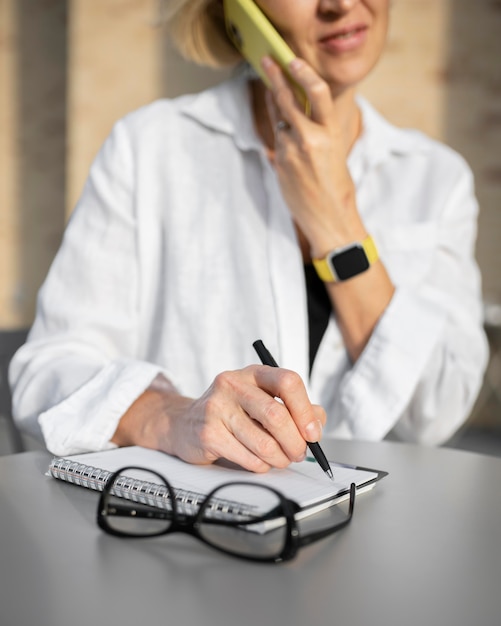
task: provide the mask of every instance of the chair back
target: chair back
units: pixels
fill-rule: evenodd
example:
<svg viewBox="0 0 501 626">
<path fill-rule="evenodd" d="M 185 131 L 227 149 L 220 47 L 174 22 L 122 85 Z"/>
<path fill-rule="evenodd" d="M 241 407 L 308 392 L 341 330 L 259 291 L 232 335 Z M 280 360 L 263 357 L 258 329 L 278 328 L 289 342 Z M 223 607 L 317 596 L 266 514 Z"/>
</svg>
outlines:
<svg viewBox="0 0 501 626">
<path fill-rule="evenodd" d="M 8 380 L 8 370 L 9 364 L 14 354 L 21 345 L 27 340 L 28 329 L 17 329 L 15 330 L 0 330 L 0 417 L 6 420 L 7 430 L 11 447 L 14 452 L 20 452 L 24 450 L 23 442 L 20 434 L 14 422 L 12 415 L 11 395 Z"/>
</svg>

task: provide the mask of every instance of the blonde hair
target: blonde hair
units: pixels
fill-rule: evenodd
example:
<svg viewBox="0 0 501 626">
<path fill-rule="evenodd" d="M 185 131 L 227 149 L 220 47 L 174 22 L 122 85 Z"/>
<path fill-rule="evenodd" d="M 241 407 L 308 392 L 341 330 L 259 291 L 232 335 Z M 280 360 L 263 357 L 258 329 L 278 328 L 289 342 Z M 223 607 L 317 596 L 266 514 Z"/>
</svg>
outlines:
<svg viewBox="0 0 501 626">
<path fill-rule="evenodd" d="M 218 68 L 234 65 L 243 59 L 231 42 L 226 33 L 222 0 L 164 0 L 162 21 L 166 26 L 169 34 L 174 45 L 183 57 L 198 64 Z"/>
</svg>

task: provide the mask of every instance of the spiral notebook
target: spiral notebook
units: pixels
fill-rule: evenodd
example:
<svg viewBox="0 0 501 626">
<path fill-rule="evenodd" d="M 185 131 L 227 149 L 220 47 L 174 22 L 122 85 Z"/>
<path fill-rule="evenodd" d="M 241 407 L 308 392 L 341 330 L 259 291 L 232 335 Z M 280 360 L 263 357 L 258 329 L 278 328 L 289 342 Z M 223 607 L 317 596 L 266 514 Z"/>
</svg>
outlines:
<svg viewBox="0 0 501 626">
<path fill-rule="evenodd" d="M 180 512 L 190 515 L 194 514 L 206 495 L 215 488 L 227 482 L 250 482 L 272 487 L 299 505 L 298 520 L 335 504 L 348 497 L 350 486 L 354 482 L 358 492 L 370 489 L 388 473 L 370 469 L 331 463 L 334 481 L 326 477 L 316 462 L 308 460 L 292 464 L 286 469 L 272 469 L 265 474 L 254 474 L 231 464 L 217 463 L 210 465 L 193 465 L 159 451 L 134 446 L 105 451 L 53 458 L 47 473 L 54 478 L 97 491 L 101 491 L 112 473 L 126 466 L 134 466 L 153 470 L 164 476 L 174 489 L 177 507 Z M 116 486 L 115 495 L 130 498 L 132 479 L 137 497 L 147 496 L 149 504 L 165 509 L 168 496 L 164 485 L 136 481 L 132 473 Z M 242 512 L 248 513 L 249 505 L 258 507 L 260 502 L 241 502 Z"/>
</svg>

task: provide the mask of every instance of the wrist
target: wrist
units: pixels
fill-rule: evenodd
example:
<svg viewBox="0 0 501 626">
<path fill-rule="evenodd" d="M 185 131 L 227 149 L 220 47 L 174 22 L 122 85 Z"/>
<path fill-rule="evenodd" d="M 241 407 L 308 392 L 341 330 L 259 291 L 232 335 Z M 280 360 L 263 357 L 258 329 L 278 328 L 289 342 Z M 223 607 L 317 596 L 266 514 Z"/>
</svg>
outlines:
<svg viewBox="0 0 501 626">
<path fill-rule="evenodd" d="M 323 258 L 329 252 L 335 249 L 343 247 L 350 244 L 355 241 L 361 241 L 369 235 L 355 207 L 353 207 L 340 213 L 325 210 L 317 221 L 307 224 L 308 228 L 305 234 L 310 246 L 310 253 L 312 258 Z"/>
<path fill-rule="evenodd" d="M 169 380 L 160 373 L 150 385 L 133 403 L 122 416 L 111 441 L 120 447 L 135 445 L 156 449 L 161 449 L 170 453 L 169 447 L 172 418 L 192 401 L 188 398 L 181 396 Z"/>
<path fill-rule="evenodd" d="M 345 247 L 356 241 L 362 241 L 369 235 L 362 223 L 358 223 L 350 226 L 346 225 L 341 228 L 333 226 L 327 225 L 309 238 L 310 252 L 312 259 L 319 259 L 324 258 L 327 254 L 333 250 Z"/>
<path fill-rule="evenodd" d="M 316 271 L 321 280 L 325 282 L 339 282 L 350 279 L 368 270 L 379 258 L 378 251 L 374 242 L 371 236 L 366 236 L 359 241 L 353 241 L 346 245 L 334 248 L 321 258 L 313 258 L 312 261 Z"/>
</svg>

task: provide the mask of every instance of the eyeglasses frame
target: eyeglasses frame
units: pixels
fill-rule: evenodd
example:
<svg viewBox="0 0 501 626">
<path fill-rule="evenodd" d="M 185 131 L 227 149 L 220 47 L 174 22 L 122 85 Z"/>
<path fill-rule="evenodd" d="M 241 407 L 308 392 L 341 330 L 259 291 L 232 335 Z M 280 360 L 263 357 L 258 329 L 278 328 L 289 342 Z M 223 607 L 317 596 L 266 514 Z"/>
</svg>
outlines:
<svg viewBox="0 0 501 626">
<path fill-rule="evenodd" d="M 351 483 L 349 490 L 349 508 L 345 519 L 331 527 L 320 530 L 301 536 L 295 514 L 301 510 L 300 506 L 294 501 L 285 497 L 281 492 L 272 487 L 255 482 L 247 481 L 232 481 L 219 485 L 208 493 L 201 503 L 195 516 L 179 512 L 175 492 L 168 480 L 158 472 L 147 468 L 136 466 L 125 466 L 115 471 L 108 477 L 99 498 L 97 513 L 97 524 L 101 529 L 109 534 L 127 539 L 142 538 L 151 538 L 179 532 L 193 536 L 210 547 L 231 556 L 250 561 L 266 563 L 278 563 L 291 560 L 295 557 L 300 548 L 304 547 L 333 534 L 348 524 L 352 519 L 354 508 L 356 492 L 356 483 Z M 283 549 L 278 555 L 266 557 L 251 555 L 239 554 L 209 541 L 201 534 L 199 529 L 202 522 L 203 514 L 215 493 L 223 488 L 237 485 L 248 486 L 253 486 L 271 491 L 279 499 L 285 519 L 287 534 Z M 107 498 L 112 497 L 111 488 L 117 476 L 129 470 L 146 471 L 156 476 L 165 485 L 172 508 L 169 512 L 172 516 L 169 527 L 158 532 L 133 534 L 117 530 L 108 524 L 106 512 Z M 228 527 L 245 525 L 245 521 L 216 520 L 219 525 Z M 254 519 L 248 523 L 257 524 L 260 520 Z M 135 502 L 125 498 L 126 502 Z"/>
</svg>

